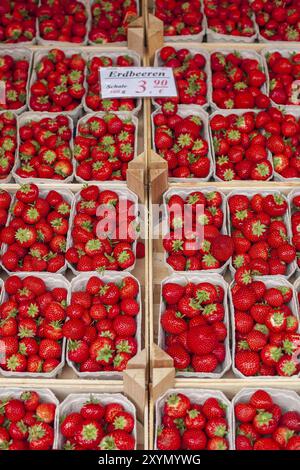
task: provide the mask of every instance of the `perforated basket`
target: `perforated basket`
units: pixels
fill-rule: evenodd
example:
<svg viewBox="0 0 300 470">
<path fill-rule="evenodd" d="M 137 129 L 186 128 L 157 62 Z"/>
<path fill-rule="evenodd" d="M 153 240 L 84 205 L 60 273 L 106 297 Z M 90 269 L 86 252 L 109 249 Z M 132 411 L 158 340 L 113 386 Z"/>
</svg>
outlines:
<svg viewBox="0 0 300 470">
<path fill-rule="evenodd" d="M 232 425 L 233 421 L 232 417 L 233 411 L 232 405 L 223 392 L 216 390 L 203 389 L 195 388 L 177 388 L 175 389 L 170 389 L 165 393 L 157 399 L 155 406 L 155 450 L 157 450 L 157 444 L 158 430 L 162 423 L 162 418 L 164 406 L 167 399 L 170 395 L 181 393 L 187 396 L 193 403 L 201 405 L 209 398 L 215 398 L 223 404 L 226 408 L 226 416 L 228 424 L 229 430 L 227 438 L 229 443 L 229 449 L 233 449 L 233 432 Z"/>
<path fill-rule="evenodd" d="M 188 187 L 188 186 L 183 189 L 170 189 L 164 193 L 163 198 L 163 228 L 168 227 L 168 222 L 167 203 L 170 197 L 176 194 L 177 195 L 185 199 L 190 194 L 195 191 L 201 191 L 204 195 L 211 192 L 217 191 L 221 194 L 222 198 L 221 210 L 222 210 L 224 216 L 223 219 L 223 224 L 221 229 L 221 233 L 225 235 L 227 234 L 226 211 L 226 198 L 224 194 L 215 187 L 205 187 L 205 189 L 197 187 Z M 190 271 L 192 273 L 196 274 L 207 273 L 207 275 L 214 273 L 219 274 L 224 273 L 229 265 L 230 260 L 227 260 L 220 268 L 208 270 L 194 271 Z M 167 262 L 167 253 L 168 252 L 164 251 L 164 262 L 168 269 L 172 272 L 184 274 L 188 273 L 189 271 L 183 271 L 185 272 L 175 271 Z M 169 233 L 167 229 L 162 235 L 163 237 Z"/>
<path fill-rule="evenodd" d="M 283 194 L 279 191 L 273 190 L 265 190 L 263 191 L 259 190 L 259 195 L 265 196 L 271 194 L 280 194 L 288 204 L 288 209 L 286 213 L 283 218 L 285 224 L 287 229 L 288 240 L 290 243 L 292 239 L 291 226 L 290 204 L 288 198 Z M 252 189 L 237 190 L 230 192 L 227 196 L 227 212 L 228 234 L 232 236 L 232 232 L 230 222 L 231 218 L 230 213 L 229 206 L 228 202 L 231 196 L 236 195 L 244 195 L 250 198 L 257 194 L 258 190 Z M 288 279 L 292 276 L 296 269 L 297 265 L 295 260 L 287 265 L 287 273 L 282 276 Z M 233 265 L 231 259 L 230 266 L 230 270 L 233 276 L 234 276 L 236 270 Z"/>
<path fill-rule="evenodd" d="M 213 118 L 214 116 L 219 115 L 224 116 L 228 116 L 234 114 L 237 116 L 243 116 L 245 113 L 250 112 L 257 114 L 261 111 L 260 110 L 246 109 L 237 109 L 233 111 L 231 110 L 222 110 L 214 111 L 209 117 L 209 123 Z M 213 142 L 213 134 L 210 125 L 209 126 L 209 130 L 211 143 L 211 147 L 212 155 L 214 163 L 214 168 L 213 179 L 216 181 L 225 183 L 227 182 L 223 180 L 216 175 L 216 157 Z M 266 181 L 272 180 L 274 171 L 273 166 L 273 162 L 271 153 L 268 149 L 268 156 L 267 158 L 271 165 L 272 169 L 272 173 L 268 179 Z M 239 180 L 242 181 L 246 181 L 244 180 Z"/>
<path fill-rule="evenodd" d="M 98 394 L 96 393 L 91 394 L 85 393 L 80 394 L 71 394 L 67 396 L 63 402 L 59 405 L 58 412 L 58 418 L 56 422 L 55 435 L 54 449 L 63 449 L 65 439 L 60 432 L 60 424 L 64 417 L 71 413 L 75 412 L 79 412 L 84 404 L 92 399 L 95 400 L 99 400 L 100 403 L 105 406 L 112 403 L 117 403 L 123 406 L 125 411 L 130 413 L 134 418 L 135 424 L 136 422 L 136 410 L 133 404 L 125 397 L 119 393 L 111 393 L 113 394 L 105 393 Z M 135 425 L 132 434 L 136 442 L 137 438 L 137 433 L 136 424 Z"/>
<path fill-rule="evenodd" d="M 42 58 L 48 55 L 52 48 L 44 48 L 41 50 L 39 50 L 34 53 L 33 66 L 28 93 L 29 98 L 28 99 L 28 106 L 30 111 L 37 112 L 31 108 L 30 103 L 31 94 L 30 90 L 32 85 L 36 82 L 37 78 L 36 72 L 36 68 Z M 58 48 L 64 52 L 67 58 L 71 57 L 74 54 L 80 54 L 87 63 L 87 56 L 85 52 L 83 52 L 81 48 L 63 48 Z M 83 98 L 81 102 L 75 109 L 69 111 L 65 111 L 59 114 L 66 114 L 71 117 L 75 120 L 79 118 L 82 114 L 83 108 Z M 87 90 L 86 80 L 84 80 L 83 87 Z M 53 115 L 57 113 L 48 112 Z"/>
<path fill-rule="evenodd" d="M 169 181 L 173 183 L 187 182 L 191 184 L 196 183 L 209 181 L 213 173 L 213 169 L 214 163 L 212 146 L 209 131 L 208 119 L 209 119 L 208 115 L 201 107 L 197 106 L 192 106 L 180 105 L 178 109 L 177 115 L 183 118 L 190 116 L 195 116 L 200 117 L 203 123 L 202 132 L 201 131 L 202 137 L 206 141 L 208 145 L 208 151 L 207 158 L 209 158 L 210 164 L 210 169 L 208 175 L 204 178 L 197 178 L 193 177 L 189 178 L 182 178 L 170 177 Z M 152 135 L 152 141 L 153 149 L 157 151 L 155 143 L 155 129 L 154 118 L 156 115 L 161 113 L 161 108 L 157 108 L 151 115 Z"/>
<path fill-rule="evenodd" d="M 84 4 L 86 8 L 87 17 L 86 26 L 87 30 L 86 34 L 81 43 L 77 43 L 67 42 L 52 40 L 46 40 L 41 37 L 40 30 L 40 24 L 38 18 L 37 21 L 37 36 L 36 34 L 37 43 L 40 45 L 48 47 L 51 46 L 59 47 L 64 46 L 64 47 L 81 46 L 87 45 L 88 40 L 88 36 L 91 26 L 91 14 L 89 6 L 89 0 L 76 0 L 79 2 Z"/>
<path fill-rule="evenodd" d="M 72 155 L 74 147 L 73 142 L 74 127 L 72 118 L 65 113 L 59 113 L 37 112 L 27 112 L 18 117 L 18 130 L 23 126 L 32 121 L 38 122 L 45 118 L 55 119 L 57 116 L 64 115 L 67 117 L 69 124 L 69 128 L 71 129 L 72 135 L 69 145 Z M 42 178 L 24 178 L 19 176 L 16 171 L 20 166 L 19 147 L 18 149 L 18 155 L 16 159 L 16 163 L 12 171 L 12 174 L 16 182 L 20 184 L 24 184 L 29 182 L 37 184 L 43 184 L 54 185 L 58 183 L 70 183 L 73 181 L 75 172 L 75 165 L 73 157 L 72 157 L 71 162 L 73 165 L 73 170 L 72 174 L 63 180 L 50 179 Z M 18 132 L 18 144 L 21 145 L 21 140 Z"/>
<path fill-rule="evenodd" d="M 196 45 L 191 46 L 187 44 L 186 47 L 190 53 L 192 57 L 196 54 L 201 54 L 205 59 L 206 63 L 204 68 L 207 78 L 206 82 L 207 86 L 207 100 L 206 104 L 202 106 L 194 105 L 186 105 L 187 109 L 195 109 L 199 108 L 207 109 L 209 106 L 212 99 L 211 71 L 210 66 L 210 56 L 206 50 L 201 49 L 201 44 L 198 48 Z M 154 58 L 154 67 L 163 67 L 164 63 L 160 57 L 160 53 L 161 49 L 156 50 Z M 172 46 L 177 51 L 182 50 L 180 49 L 186 48 L 182 45 L 178 46 L 175 42 Z M 154 97 L 152 100 L 153 105 L 159 106 Z"/>
<path fill-rule="evenodd" d="M 280 276 L 265 276 L 261 277 L 254 277 L 254 280 L 263 281 L 267 288 L 284 286 L 293 289 L 293 296 L 291 300 L 288 305 L 299 323 L 299 313 L 295 291 L 293 285 L 288 282 L 284 277 Z M 253 376 L 247 377 L 240 372 L 237 368 L 235 364 L 235 349 L 236 345 L 235 332 L 235 311 L 233 303 L 231 290 L 234 284 L 234 282 L 231 283 L 229 290 L 230 309 L 231 315 L 232 343 L 232 369 L 236 377 L 245 379 L 250 380 L 257 380 L 258 376 Z M 263 376 L 263 379 L 267 381 L 274 380 L 278 378 L 285 380 L 290 380 L 300 376 L 298 375 L 300 374 L 289 377 L 269 376 Z M 300 330 L 298 326 L 298 333 Z"/>
<path fill-rule="evenodd" d="M 295 392 L 290 390 L 269 388 L 270 387 L 264 387 L 263 390 L 270 394 L 275 405 L 279 405 L 283 412 L 291 411 L 295 411 L 300 413 L 300 399 L 299 395 Z M 233 434 L 235 438 L 238 426 L 234 411 L 235 406 L 240 403 L 248 403 L 251 397 L 258 388 L 243 388 L 235 395 L 232 401 L 232 405 L 233 429 Z M 234 441 L 234 449 L 236 449 Z"/>
<path fill-rule="evenodd" d="M 61 344 L 62 348 L 61 360 L 57 367 L 50 372 L 39 372 L 35 373 L 27 372 L 13 372 L 4 370 L 1 366 L 1 360 L 0 363 L 0 373 L 3 377 L 12 378 L 20 378 L 41 379 L 39 378 L 48 379 L 55 378 L 62 370 L 65 364 L 65 359 L 66 341 L 64 337 Z M 68 295 L 70 290 L 70 284 L 65 277 L 59 274 L 36 273 L 32 272 L 25 272 L 16 274 L 22 280 L 29 276 L 33 275 L 38 277 L 44 281 L 46 285 L 47 289 L 51 290 L 55 288 L 59 287 L 67 289 Z M 5 290 L 5 287 L 2 281 L 1 289 L 0 302 L 0 306 L 9 299 L 9 297 Z M 1 338 L 0 341 L 1 344 Z"/>
<path fill-rule="evenodd" d="M 69 228 L 67 236 L 67 242 L 66 246 L 68 249 L 70 242 L 70 229 L 72 218 L 72 212 L 74 196 L 70 190 L 66 189 L 60 189 L 59 192 L 67 202 L 71 205 L 71 209 L 69 219 Z M 52 189 L 47 189 L 39 188 L 39 197 L 45 198 Z M 8 250 L 8 245 L 2 243 L 1 248 L 1 253 L 2 255 Z M 67 269 L 67 264 L 65 261 L 65 265 L 57 271 L 56 275 L 62 273 Z M 13 218 L 14 218 L 12 213 L 10 213 L 7 221 L 6 226 L 8 226 Z M 4 271 L 9 274 L 12 274 L 3 264 L 1 261 L 1 265 Z M 13 207 L 16 201 L 16 195 L 12 199 L 10 207 Z"/>
<path fill-rule="evenodd" d="M 26 60 L 29 64 L 27 81 L 26 90 L 27 91 L 26 96 L 26 101 L 24 105 L 19 108 L 15 110 L 11 110 L 17 115 L 23 113 L 27 108 L 29 104 L 28 101 L 29 93 L 30 89 L 29 84 L 32 71 L 33 59 L 33 54 L 31 50 L 18 44 L 15 47 L 12 45 L 4 47 L 0 47 L 0 57 L 6 55 L 10 55 L 13 59 L 18 60 Z"/>
<path fill-rule="evenodd" d="M 138 284 L 140 290 L 136 299 L 139 304 L 139 313 L 136 317 L 137 329 L 135 337 L 139 353 L 141 349 L 141 325 L 142 315 L 141 292 L 141 287 L 139 281 L 128 273 L 120 272 L 106 271 L 104 275 L 96 273 L 93 275 L 100 278 L 105 283 L 111 282 L 120 284 L 125 277 L 132 277 Z M 71 367 L 75 374 L 82 379 L 92 379 L 121 380 L 123 376 L 122 372 L 112 371 L 88 372 L 80 372 L 74 363 L 75 362 L 70 361 L 67 354 L 66 360 L 67 364 Z M 71 282 L 71 288 L 68 301 L 71 302 L 72 293 L 78 291 L 85 290 L 87 283 L 91 276 L 91 275 L 83 273 L 76 277 Z"/>
<path fill-rule="evenodd" d="M 193 283 L 195 284 L 203 282 L 208 282 L 215 286 L 219 286 L 223 288 L 224 292 L 224 299 L 223 303 L 224 309 L 224 323 L 227 328 L 227 336 L 224 342 L 226 353 L 225 359 L 223 363 L 219 364 L 215 372 L 211 373 L 194 372 L 176 371 L 176 376 L 186 378 L 202 378 L 219 379 L 230 369 L 231 363 L 231 359 L 229 341 L 229 322 L 228 295 L 228 284 L 223 278 L 223 277 L 217 274 L 197 274 L 190 273 L 186 274 L 174 274 L 166 278 L 161 281 L 160 305 L 158 338 L 158 346 L 164 350 L 166 349 L 165 338 L 166 340 L 166 335 L 161 325 L 161 318 L 165 310 L 165 306 L 162 295 L 162 289 L 164 285 L 170 282 L 185 286 L 189 283 Z"/>
<path fill-rule="evenodd" d="M 117 184 L 112 182 L 109 185 L 109 189 L 116 192 L 121 200 L 131 200 L 134 204 L 134 214 L 138 220 L 138 196 L 129 189 L 120 187 L 121 186 Z M 71 235 L 74 225 L 74 218 L 76 214 L 76 207 L 77 203 L 81 200 L 80 191 L 75 196 L 73 201 L 72 208 L 70 216 L 69 230 L 67 240 L 67 244 L 66 251 L 73 246 L 73 240 Z M 75 269 L 71 263 L 67 262 L 68 266 L 72 271 L 76 275 L 81 274 L 81 272 Z M 101 191 L 107 189 L 107 186 L 98 183 L 94 183 Z M 132 244 L 132 250 L 136 259 L 136 251 L 137 239 Z M 129 272 L 133 270 L 135 266 L 136 262 L 135 260 L 134 264 L 122 272 Z M 90 275 L 95 273 L 95 271 L 89 271 Z"/>
<path fill-rule="evenodd" d="M 132 121 L 135 127 L 134 153 L 134 157 L 132 161 L 137 157 L 138 151 L 138 128 L 139 122 L 137 117 L 133 113 L 127 112 L 118 111 L 116 112 L 112 112 L 112 114 L 117 116 L 123 121 L 129 119 Z M 102 118 L 106 115 L 111 113 L 101 112 L 92 113 L 86 114 L 81 118 L 77 121 L 76 135 L 79 135 L 79 128 L 80 124 L 85 123 L 92 117 L 97 117 Z M 74 159 L 75 172 L 75 176 L 76 180 L 80 183 L 89 183 L 87 184 L 99 183 L 99 181 L 91 180 L 87 181 L 77 175 L 78 162 Z M 111 180 L 101 182 L 101 186 L 109 186 L 110 188 L 112 182 L 118 186 L 126 185 L 126 181 L 118 181 Z"/>
</svg>

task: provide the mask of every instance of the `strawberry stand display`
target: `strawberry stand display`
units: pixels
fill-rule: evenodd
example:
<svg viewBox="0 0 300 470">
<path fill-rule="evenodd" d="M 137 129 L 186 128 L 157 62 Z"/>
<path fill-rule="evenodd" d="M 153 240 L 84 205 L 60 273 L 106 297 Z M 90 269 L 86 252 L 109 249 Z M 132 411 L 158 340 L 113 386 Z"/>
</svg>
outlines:
<svg viewBox="0 0 300 470">
<path fill-rule="evenodd" d="M 223 50 L 219 52 L 211 52 L 210 61 L 212 80 L 212 98 L 211 105 L 213 109 L 222 109 L 257 108 L 261 109 L 269 107 L 270 101 L 267 95 L 267 79 L 263 63 L 262 57 L 254 51 L 241 51 Z"/>
<path fill-rule="evenodd" d="M 211 99 L 211 78 L 209 62 L 209 56 L 207 52 L 199 47 L 187 45 L 184 47 L 174 44 L 163 47 L 155 52 L 154 61 L 154 66 L 159 67 L 172 67 L 178 91 L 178 97 L 170 99 L 166 98 L 154 98 L 153 104 L 162 106 L 166 102 L 170 102 L 185 105 L 198 105 L 207 108 Z"/>
<path fill-rule="evenodd" d="M 288 451 L 299 450 L 300 442 L 300 396 L 295 392 L 284 389 L 266 388 L 261 389 L 249 388 L 243 388 L 234 398 L 232 402 L 233 412 L 233 432 L 235 436 L 234 450 L 269 450 L 273 451 L 284 450 Z"/>
<path fill-rule="evenodd" d="M 110 112 L 106 113 L 98 112 L 100 113 L 87 114 L 77 121 L 77 130 L 75 140 L 74 153 L 74 157 L 76 161 L 76 180 L 83 183 L 87 181 L 94 182 L 98 181 L 107 182 L 114 181 L 125 182 L 129 162 L 133 160 L 137 157 L 138 149 L 138 118 L 129 112 Z"/>
<path fill-rule="evenodd" d="M 299 364 L 295 355 L 299 346 L 299 317 L 297 300 L 294 288 L 283 276 L 265 277 L 254 277 L 252 281 L 246 285 L 239 283 L 232 284 L 230 290 L 230 299 L 232 319 L 232 329 L 233 333 L 232 346 L 233 371 L 236 376 L 241 378 L 254 379 L 258 376 L 269 380 L 275 377 L 285 378 L 299 375 Z"/>
<path fill-rule="evenodd" d="M 297 273 L 299 272 L 300 264 L 300 191 L 294 190 L 289 194 L 288 198 L 290 206 L 291 214 L 291 222 L 292 238 L 292 242 L 296 250 L 297 262 Z"/>
<path fill-rule="evenodd" d="M 265 143 L 266 139 L 260 131 L 255 129 L 255 124 L 258 119 L 259 112 L 254 110 L 246 109 L 248 110 L 228 110 L 216 111 L 210 115 L 209 122 L 209 126 L 212 144 L 212 153 L 214 161 L 214 180 L 219 181 L 248 180 L 261 181 L 267 181 L 273 178 L 273 168 L 271 151 L 266 148 Z"/>
<path fill-rule="evenodd" d="M 5 356 L 1 363 L 0 375 L 10 378 L 54 378 L 61 372 L 65 362 L 65 340 L 63 336 L 63 323 L 66 317 L 66 304 L 70 286 L 69 282 L 61 275 L 52 275 L 41 273 L 37 275 L 26 273 L 10 276 L 6 279 L 2 287 L 0 308 L 2 321 L 1 322 L 0 338 L 5 347 Z M 18 314 L 13 316 L 16 309 Z"/>
<path fill-rule="evenodd" d="M 68 48 L 60 49 L 55 48 L 51 49 L 43 48 L 34 53 L 33 71 L 31 75 L 29 99 L 29 110 L 32 111 L 57 113 L 60 112 L 65 112 L 71 117 L 75 119 L 80 117 L 82 109 L 83 98 L 86 92 L 85 73 L 87 61 L 87 54 L 80 49 L 72 49 Z"/>
<path fill-rule="evenodd" d="M 130 271 L 134 268 L 136 261 L 136 245 L 138 222 L 138 199 L 136 195 L 126 188 L 122 189 L 111 184 L 109 189 L 104 189 L 97 185 L 90 185 L 85 187 L 75 196 L 71 218 L 70 230 L 67 245 L 66 257 L 69 267 L 75 275 L 83 271 L 88 272 L 93 272 L 106 269 L 112 271 Z M 106 218 L 117 216 L 118 222 L 117 227 L 101 223 L 106 213 Z"/>
<path fill-rule="evenodd" d="M 131 275 L 124 273 L 114 273 L 107 271 L 104 276 L 82 274 L 73 279 L 71 285 L 70 303 L 67 310 L 68 318 L 63 329 L 64 335 L 68 339 L 67 348 L 67 363 L 79 378 L 122 379 L 122 372 L 126 367 L 128 361 L 141 351 L 141 288 L 139 282 Z"/>
<path fill-rule="evenodd" d="M 13 172 L 17 163 L 17 152 L 19 140 L 18 131 L 18 123 L 17 116 L 14 112 L 10 111 L 0 111 L 0 141 L 1 145 L 0 150 L 0 184 L 8 183 L 12 180 Z"/>
<path fill-rule="evenodd" d="M 286 48 L 270 48 L 262 50 L 262 54 L 265 65 L 265 69 L 267 72 L 267 84 L 269 92 L 269 96 L 272 102 L 276 106 L 285 106 L 287 111 L 290 106 L 298 106 L 300 102 L 299 95 L 299 84 L 300 54 L 300 50 L 294 47 Z"/>
<path fill-rule="evenodd" d="M 182 275 L 174 274 L 170 277 L 166 278 L 162 282 L 158 339 L 158 346 L 164 350 L 173 359 L 177 377 L 194 378 L 204 378 L 217 379 L 221 377 L 230 369 L 231 361 L 229 343 L 229 324 L 228 301 L 227 295 L 228 285 L 219 274 L 205 275 L 186 274 Z"/>
<path fill-rule="evenodd" d="M 69 189 L 61 189 L 59 193 L 55 190 L 41 189 L 33 183 L 29 183 L 20 187 L 12 199 L 11 212 L 7 221 L 6 227 L 2 229 L 1 236 L 2 248 L 1 265 L 6 272 L 30 271 L 41 272 L 45 271 L 61 273 L 66 270 L 65 250 L 68 245 L 69 231 L 69 219 L 74 196 Z"/>
<path fill-rule="evenodd" d="M 127 31 L 129 26 L 132 21 L 136 20 L 139 15 L 139 0 L 130 0 L 126 2 L 122 0 L 110 0 L 103 2 L 100 0 L 90 0 L 91 22 L 91 26 L 89 34 L 89 44 L 96 46 L 108 44 L 107 43 L 120 46 L 126 45 L 127 39 Z"/>
<path fill-rule="evenodd" d="M 2 421 L 0 426 L 1 442 L 1 449 L 19 451 L 30 450 L 34 451 L 51 450 L 54 448 L 56 429 L 58 425 L 58 407 L 59 403 L 56 397 L 50 389 L 32 387 L 28 389 L 9 387 L 0 389 L 0 405 Z"/>
<path fill-rule="evenodd" d="M 290 278 L 296 269 L 296 250 L 292 243 L 292 236 L 290 222 L 290 214 L 289 201 L 285 195 L 276 190 L 258 191 L 250 189 L 245 191 L 240 190 L 229 193 L 227 197 L 227 210 L 228 232 L 232 238 L 234 246 L 233 255 L 230 268 L 236 279 L 247 278 L 249 273 L 264 276 L 280 275 Z"/>
<path fill-rule="evenodd" d="M 257 34 L 257 30 L 249 0 L 243 0 L 237 3 L 235 0 L 230 0 L 225 3 L 219 0 L 204 0 L 204 11 L 206 22 L 206 26 L 207 42 L 231 42 L 236 44 L 241 43 L 251 43 L 255 42 Z"/>
<path fill-rule="evenodd" d="M 186 181 L 193 183 L 204 181 L 208 181 L 212 175 L 213 169 L 213 163 L 208 124 L 208 114 L 196 106 L 180 106 L 174 105 L 174 109 L 171 113 L 168 109 L 169 102 L 166 102 L 162 107 L 155 110 L 151 115 L 153 147 L 163 159 L 167 161 L 169 170 L 169 181 L 174 182 Z"/>
<path fill-rule="evenodd" d="M 57 422 L 56 432 L 55 449 L 74 450 L 115 450 L 126 451 L 136 449 L 137 438 L 136 419 L 136 411 L 134 405 L 125 397 L 119 393 L 101 393 L 90 394 L 80 393 L 80 394 L 69 394 L 59 406 L 58 411 L 59 419 Z"/>
<path fill-rule="evenodd" d="M 0 110 L 8 109 L 13 111 L 17 114 L 24 112 L 27 108 L 28 104 L 29 88 L 29 84 L 33 58 L 33 54 L 30 49 L 17 47 L 12 47 L 8 48 L 0 48 L 0 77 L 1 85 L 5 84 L 5 89 L 1 88 L 1 94 L 5 91 L 5 100 L 0 99 Z"/>
<path fill-rule="evenodd" d="M 18 156 L 15 167 L 13 171 L 13 175 L 16 182 L 23 184 L 28 182 L 54 184 L 60 181 L 67 183 L 72 182 L 74 176 L 73 151 L 73 122 L 71 118 L 65 114 L 55 114 L 44 112 L 40 113 L 26 112 L 21 115 L 18 120 L 19 130 L 19 139 Z"/>
<path fill-rule="evenodd" d="M 91 25 L 90 11 L 88 4 L 85 0 L 75 0 L 68 2 L 61 0 L 57 0 L 49 2 L 49 0 L 41 0 L 37 12 L 37 43 L 43 46 L 56 45 L 61 45 L 73 43 L 75 45 L 86 45 L 88 40 L 88 35 Z"/>
<path fill-rule="evenodd" d="M 210 273 L 223 273 L 229 264 L 229 260 L 233 252 L 233 246 L 232 242 L 227 234 L 226 219 L 226 199 L 224 194 L 214 188 L 209 186 L 200 191 L 190 187 L 178 190 L 172 189 L 163 194 L 164 214 L 164 220 L 166 227 L 166 231 L 163 235 L 164 261 L 169 270 L 174 272 L 183 271 L 203 272 L 207 270 Z M 194 221 L 203 231 L 198 234 L 184 226 L 183 209 L 191 210 Z M 199 207 L 201 211 L 198 216 L 196 213 Z"/>
<path fill-rule="evenodd" d="M 152 10 L 153 14 L 163 22 L 164 36 L 165 41 L 173 43 L 177 41 L 184 42 L 202 42 L 205 34 L 205 21 L 202 4 L 200 0 L 178 0 L 174 1 L 164 0 L 153 0 L 153 6 Z"/>
<path fill-rule="evenodd" d="M 134 51 L 128 49 L 125 51 L 114 51 L 106 50 L 102 52 L 88 52 L 87 75 L 86 73 L 87 92 L 83 100 L 84 110 L 89 113 L 97 111 L 107 112 L 124 111 L 132 112 L 136 114 L 140 111 L 142 104 L 141 99 L 124 98 L 120 99 L 116 98 L 112 99 L 101 99 L 100 94 L 100 86 L 99 67 L 110 67 L 114 66 L 121 67 L 137 67 L 141 66 L 141 56 Z"/>
<path fill-rule="evenodd" d="M 154 449 L 159 450 L 228 450 L 233 449 L 232 414 L 232 407 L 230 402 L 222 392 L 217 390 L 207 390 L 191 388 L 177 388 L 168 390 L 156 400 L 155 409 L 155 440 Z"/>
</svg>

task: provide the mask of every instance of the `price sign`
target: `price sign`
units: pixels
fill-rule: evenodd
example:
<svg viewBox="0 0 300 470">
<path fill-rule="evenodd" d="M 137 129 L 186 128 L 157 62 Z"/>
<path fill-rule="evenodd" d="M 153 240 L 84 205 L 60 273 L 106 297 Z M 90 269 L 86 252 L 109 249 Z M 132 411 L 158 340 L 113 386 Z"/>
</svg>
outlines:
<svg viewBox="0 0 300 470">
<path fill-rule="evenodd" d="M 172 68 L 164 67 L 100 67 L 101 98 L 131 98 L 154 97 L 177 97 L 177 90 Z"/>
</svg>

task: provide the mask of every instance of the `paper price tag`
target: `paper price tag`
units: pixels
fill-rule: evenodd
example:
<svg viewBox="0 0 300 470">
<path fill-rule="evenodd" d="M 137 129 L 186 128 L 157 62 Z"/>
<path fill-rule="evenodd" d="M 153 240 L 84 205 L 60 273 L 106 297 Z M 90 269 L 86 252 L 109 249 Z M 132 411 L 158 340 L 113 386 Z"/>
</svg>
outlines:
<svg viewBox="0 0 300 470">
<path fill-rule="evenodd" d="M 101 98 L 125 98 L 158 97 L 177 97 L 177 90 L 172 68 L 164 67 L 100 67 Z"/>
</svg>

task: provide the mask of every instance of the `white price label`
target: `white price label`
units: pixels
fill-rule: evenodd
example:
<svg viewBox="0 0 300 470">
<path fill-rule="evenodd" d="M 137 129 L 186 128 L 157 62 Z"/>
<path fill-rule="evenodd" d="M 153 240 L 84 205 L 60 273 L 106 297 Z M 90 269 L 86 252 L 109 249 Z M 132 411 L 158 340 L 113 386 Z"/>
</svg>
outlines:
<svg viewBox="0 0 300 470">
<path fill-rule="evenodd" d="M 177 90 L 172 68 L 164 67 L 100 67 L 101 98 L 131 98 L 135 97 L 139 98 L 144 97 L 177 97 Z"/>
</svg>

